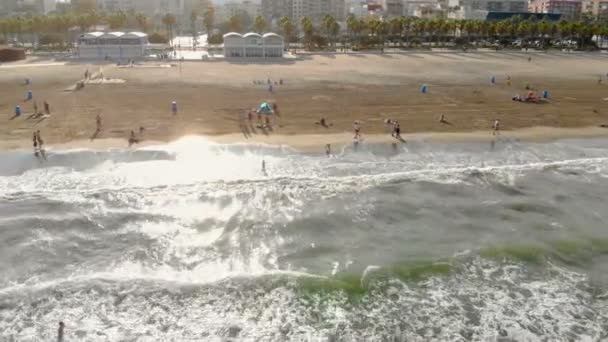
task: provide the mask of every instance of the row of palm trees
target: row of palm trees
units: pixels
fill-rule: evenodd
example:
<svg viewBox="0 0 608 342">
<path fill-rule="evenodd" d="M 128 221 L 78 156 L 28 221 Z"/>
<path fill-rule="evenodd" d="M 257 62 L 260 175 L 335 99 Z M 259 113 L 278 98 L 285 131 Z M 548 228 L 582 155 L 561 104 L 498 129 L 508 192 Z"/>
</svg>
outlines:
<svg viewBox="0 0 608 342">
<path fill-rule="evenodd" d="M 563 20 L 556 22 L 544 19 L 540 20 L 524 20 L 518 16 L 502 21 L 464 20 L 434 19 L 422 19 L 414 17 L 398 17 L 384 21 L 377 18 L 361 19 L 350 16 L 346 19 L 347 40 L 355 44 L 369 35 L 379 37 L 382 45 L 386 40 L 397 41 L 400 45 L 404 43 L 408 44 L 413 41 L 433 43 L 439 45 L 448 41 L 454 41 L 460 38 L 461 44 L 469 44 L 499 40 L 519 40 L 524 43 L 534 41 L 544 48 L 549 42 L 556 39 L 572 39 L 579 42 L 579 47 L 590 43 L 592 36 L 608 37 L 608 23 L 594 20 L 576 21 Z"/>
<path fill-rule="evenodd" d="M 520 45 L 525 46 L 526 42 L 533 43 L 538 47 L 547 47 L 552 40 L 575 40 L 581 47 L 589 45 L 593 36 L 608 37 L 608 23 L 595 20 L 563 21 L 556 22 L 545 19 L 539 20 L 524 20 L 518 16 L 502 21 L 432 19 L 424 19 L 413 17 L 398 17 L 386 20 L 377 17 L 357 18 L 351 15 L 346 19 L 346 34 L 340 35 L 341 28 L 334 17 L 327 14 L 316 27 L 312 18 L 304 17 L 297 24 L 287 17 L 281 18 L 278 22 L 278 27 L 287 41 L 300 41 L 309 49 L 314 48 L 314 38 L 323 37 L 325 41 L 334 46 L 338 41 L 353 46 L 366 46 L 370 40 L 383 47 L 387 41 L 397 43 L 401 46 L 425 43 L 440 45 L 450 42 L 456 42 L 461 45 L 487 43 L 499 41 L 506 42 L 520 41 Z M 229 19 L 229 30 L 242 32 L 244 27 L 237 15 Z M 269 27 L 263 17 L 256 17 L 253 27 L 256 32 L 261 32 Z"/>
<path fill-rule="evenodd" d="M 314 48 L 314 43 L 320 36 L 333 47 L 338 42 L 355 47 L 360 46 L 379 45 L 383 47 L 387 41 L 402 46 L 409 46 L 423 42 L 438 45 L 453 41 L 463 45 L 500 40 L 513 40 L 518 39 L 524 42 L 535 42 L 543 46 L 556 39 L 568 39 L 577 41 L 580 47 L 590 44 L 592 36 L 608 37 L 608 23 L 594 20 L 566 21 L 526 20 L 516 17 L 498 22 L 475 20 L 424 19 L 413 17 L 398 17 L 386 20 L 377 17 L 357 18 L 351 15 L 346 20 L 345 34 L 340 34 L 341 27 L 333 16 L 327 14 L 316 27 L 311 18 L 304 17 L 297 24 L 287 17 L 280 18 L 277 24 L 288 44 L 292 41 L 299 41 L 310 49 Z M 67 32 L 74 27 L 78 27 L 84 32 L 94 25 L 105 24 L 112 30 L 136 27 L 143 32 L 149 32 L 153 27 L 153 21 L 143 14 L 118 12 L 106 14 L 93 11 L 83 14 L 72 14 L 41 16 L 0 18 L 0 33 L 7 41 L 10 36 L 25 44 L 29 38 L 33 44 L 37 36 L 48 33 L 63 35 L 67 42 Z M 193 34 L 196 34 L 196 22 L 201 19 L 207 32 L 211 32 L 215 25 L 213 8 L 209 7 L 204 13 L 193 12 L 190 17 Z M 170 13 L 159 18 L 166 31 L 168 38 L 172 38 L 178 19 Z M 229 19 L 227 26 L 229 30 L 241 32 L 246 28 L 241 16 L 235 15 Z M 261 33 L 269 29 L 271 25 L 261 16 L 257 16 L 252 23 L 254 31 Z"/>
<path fill-rule="evenodd" d="M 70 13 L 44 16 L 14 17 L 0 18 L 0 33 L 5 40 L 9 40 L 9 37 L 15 38 L 21 43 L 33 42 L 39 36 L 45 34 L 58 34 L 64 36 L 67 42 L 68 31 L 77 26 L 81 32 L 86 32 L 93 26 L 102 24 L 106 25 L 112 30 L 116 30 L 128 28 L 136 28 L 144 32 L 149 32 L 153 27 L 153 21 L 148 17 L 141 13 L 127 13 L 119 11 L 108 14 L 93 11 L 83 14 Z M 168 36 L 171 37 L 177 21 L 176 17 L 170 13 L 160 17 L 160 21 L 165 28 Z"/>
</svg>

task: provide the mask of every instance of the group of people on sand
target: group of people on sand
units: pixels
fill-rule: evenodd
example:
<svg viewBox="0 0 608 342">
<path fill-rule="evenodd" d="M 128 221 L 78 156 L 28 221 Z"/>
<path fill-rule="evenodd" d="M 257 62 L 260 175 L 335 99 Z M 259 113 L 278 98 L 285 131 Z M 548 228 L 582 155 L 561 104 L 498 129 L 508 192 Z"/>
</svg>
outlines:
<svg viewBox="0 0 608 342">
<path fill-rule="evenodd" d="M 257 118 L 257 122 L 256 126 L 261 129 L 272 129 L 271 118 L 273 115 L 280 116 L 279 108 L 276 102 L 269 103 L 265 102 L 257 109 L 253 108 L 247 111 L 247 120 L 251 126 L 252 124 L 253 126 L 254 118 Z"/>
</svg>

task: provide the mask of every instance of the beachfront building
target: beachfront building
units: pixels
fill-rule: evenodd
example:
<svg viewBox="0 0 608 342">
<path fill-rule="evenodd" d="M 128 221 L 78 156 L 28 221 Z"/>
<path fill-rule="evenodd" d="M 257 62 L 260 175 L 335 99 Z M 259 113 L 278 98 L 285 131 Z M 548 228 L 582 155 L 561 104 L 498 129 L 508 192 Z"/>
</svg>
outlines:
<svg viewBox="0 0 608 342">
<path fill-rule="evenodd" d="M 562 19 L 570 20 L 579 18 L 582 10 L 582 0 L 530 0 L 528 8 L 530 12 L 537 13 L 557 13 L 561 14 Z"/>
<path fill-rule="evenodd" d="M 90 32 L 80 36 L 78 40 L 77 57 L 85 59 L 131 59 L 141 57 L 145 55 L 148 44 L 148 38 L 147 34 L 139 32 L 131 32 L 127 33 L 121 32 Z"/>
<path fill-rule="evenodd" d="M 256 33 L 252 32 L 242 35 L 238 33 L 232 32 L 224 35 L 224 56 L 228 58 L 240 57 L 255 58 L 277 58 L 283 56 L 284 46 L 284 40 L 282 36 L 274 33 L 267 33 L 262 36 Z"/>
<path fill-rule="evenodd" d="M 404 1 L 402 0 L 382 0 L 381 3 L 383 8 L 384 14 L 384 16 L 388 18 L 397 17 L 404 15 Z"/>
<path fill-rule="evenodd" d="M 485 20 L 489 12 L 499 12 L 522 13 L 527 12 L 528 5 L 527 1 L 523 0 L 457 0 L 453 1 L 450 1 L 449 6 L 448 18 L 460 20 L 464 19 Z"/>
<path fill-rule="evenodd" d="M 582 9 L 583 13 L 591 14 L 593 16 L 598 17 L 604 19 L 608 18 L 608 0 L 584 0 L 582 3 L 583 8 Z"/>
</svg>

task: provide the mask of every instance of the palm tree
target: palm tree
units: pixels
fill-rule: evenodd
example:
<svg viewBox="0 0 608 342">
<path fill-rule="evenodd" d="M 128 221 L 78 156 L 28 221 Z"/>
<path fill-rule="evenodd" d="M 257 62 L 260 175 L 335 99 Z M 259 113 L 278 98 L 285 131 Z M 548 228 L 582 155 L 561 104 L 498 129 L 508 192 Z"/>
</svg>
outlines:
<svg viewBox="0 0 608 342">
<path fill-rule="evenodd" d="M 127 15 L 123 12 L 122 11 L 118 11 L 118 12 L 113 13 L 107 17 L 107 21 L 110 29 L 115 30 L 124 28 L 127 22 Z"/>
<path fill-rule="evenodd" d="M 135 19 L 139 28 L 142 32 L 147 32 L 149 29 L 149 20 L 147 16 L 145 14 L 141 13 L 137 13 L 135 16 Z"/>
<path fill-rule="evenodd" d="M 204 25 L 208 35 L 208 37 L 211 36 L 213 29 L 215 18 L 215 12 L 214 7 L 210 6 L 208 6 L 203 16 L 203 25 Z"/>
<path fill-rule="evenodd" d="M 388 34 L 389 30 L 389 26 L 387 22 L 385 21 L 380 21 L 376 29 L 377 33 L 378 34 L 380 38 L 381 47 L 382 51 L 384 49 L 385 37 Z"/>
<path fill-rule="evenodd" d="M 395 37 L 399 37 L 401 43 L 401 37 L 403 30 L 403 19 L 400 17 L 394 17 L 396 18 L 392 18 L 389 22 L 389 30 L 390 34 L 393 38 Z"/>
<path fill-rule="evenodd" d="M 8 36 L 10 32 L 9 28 L 10 28 L 8 20 L 4 19 L 0 19 L 0 33 L 2 33 L 5 42 L 9 41 L 8 40 Z"/>
<path fill-rule="evenodd" d="M 558 26 L 560 34 L 560 39 L 562 43 L 562 48 L 563 46 L 563 41 L 567 38 L 568 38 L 572 35 L 573 29 L 572 23 L 569 21 L 564 21 L 566 20 L 558 22 Z"/>
<path fill-rule="evenodd" d="M 241 32 L 243 29 L 243 23 L 242 16 L 238 15 L 234 15 L 229 18 L 229 27 L 231 31 L 236 32 Z"/>
<path fill-rule="evenodd" d="M 354 15 L 350 14 L 347 18 L 346 22 L 347 28 L 348 33 L 352 44 L 352 40 L 357 40 L 358 42 L 359 34 L 361 33 L 362 29 L 361 21 L 357 19 Z"/>
<path fill-rule="evenodd" d="M 551 31 L 552 33 L 552 28 L 553 24 L 552 24 L 546 20 L 542 20 L 542 21 L 538 23 L 538 30 L 541 36 L 542 48 L 544 49 L 546 45 L 546 41 L 548 37 L 550 37 Z"/>
<path fill-rule="evenodd" d="M 264 17 L 260 15 L 259 15 L 255 18 L 254 23 L 254 31 L 260 34 L 264 33 L 267 27 L 267 23 Z"/>
<path fill-rule="evenodd" d="M 168 37 L 170 42 L 172 41 L 173 37 L 173 29 L 176 23 L 176 17 L 169 13 L 165 15 L 164 15 L 161 20 L 164 25 L 165 25 Z"/>
<path fill-rule="evenodd" d="M 295 29 L 294 25 L 289 17 L 283 16 L 285 17 L 280 18 L 279 22 L 279 26 L 281 29 L 286 43 L 286 47 L 288 51 L 289 49 L 289 45 L 291 36 L 292 36 Z"/>
<path fill-rule="evenodd" d="M 327 16 L 326 14 L 322 20 L 322 26 L 325 31 L 326 31 L 326 35 L 327 39 L 330 43 L 331 45 L 332 41 L 331 37 L 335 26 L 337 23 L 334 17 L 328 14 Z"/>
<path fill-rule="evenodd" d="M 198 11 L 195 9 L 191 11 L 190 16 L 190 20 L 192 39 L 192 48 L 195 49 L 197 44 L 198 44 L 198 36 L 197 32 L 199 31 L 197 29 Z"/>
<path fill-rule="evenodd" d="M 305 43 L 309 49 L 310 49 L 312 41 L 312 37 L 314 32 L 314 26 L 311 19 L 307 17 L 302 17 L 300 22 L 302 30 L 304 34 Z"/>
</svg>

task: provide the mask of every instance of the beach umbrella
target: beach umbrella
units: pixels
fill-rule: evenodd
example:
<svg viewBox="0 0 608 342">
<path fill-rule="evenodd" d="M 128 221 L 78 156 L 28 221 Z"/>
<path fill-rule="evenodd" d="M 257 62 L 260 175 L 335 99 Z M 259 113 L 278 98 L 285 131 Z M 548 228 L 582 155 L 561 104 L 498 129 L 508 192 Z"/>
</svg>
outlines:
<svg viewBox="0 0 608 342">
<path fill-rule="evenodd" d="M 269 115 L 272 115 L 273 113 L 272 105 L 267 102 L 261 102 L 263 103 L 259 106 L 258 113 Z"/>
</svg>

